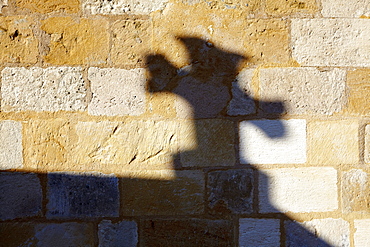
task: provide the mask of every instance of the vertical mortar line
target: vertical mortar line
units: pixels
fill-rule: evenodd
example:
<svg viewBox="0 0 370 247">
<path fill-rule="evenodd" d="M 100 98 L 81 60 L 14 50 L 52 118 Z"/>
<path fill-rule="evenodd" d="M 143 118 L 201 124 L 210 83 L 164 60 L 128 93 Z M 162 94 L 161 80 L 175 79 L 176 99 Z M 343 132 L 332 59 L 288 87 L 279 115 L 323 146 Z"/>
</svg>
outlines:
<svg viewBox="0 0 370 247">
<path fill-rule="evenodd" d="M 281 247 L 285 247 L 286 245 L 286 236 L 285 221 L 284 217 L 283 217 L 281 218 L 280 219 L 280 245 Z"/>
<path fill-rule="evenodd" d="M 361 118 L 359 120 L 359 129 L 358 133 L 359 147 L 359 164 L 360 166 L 364 166 L 366 165 L 365 158 L 366 152 L 365 154 L 366 144 L 366 140 L 365 142 L 366 136 L 366 128 L 367 122 L 365 119 Z"/>
<path fill-rule="evenodd" d="M 354 224 L 354 220 L 352 216 L 350 220 L 349 219 L 350 229 L 350 246 L 355 247 L 356 247 L 354 243 L 354 237 L 355 229 L 356 231 Z"/>
</svg>

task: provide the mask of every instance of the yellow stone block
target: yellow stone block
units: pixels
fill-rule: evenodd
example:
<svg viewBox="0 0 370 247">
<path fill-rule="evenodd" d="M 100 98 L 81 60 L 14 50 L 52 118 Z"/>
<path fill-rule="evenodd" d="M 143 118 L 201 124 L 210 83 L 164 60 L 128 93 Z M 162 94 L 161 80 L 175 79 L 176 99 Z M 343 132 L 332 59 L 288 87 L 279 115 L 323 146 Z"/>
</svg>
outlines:
<svg viewBox="0 0 370 247">
<path fill-rule="evenodd" d="M 347 76 L 347 85 L 349 89 L 348 106 L 349 107 L 345 110 L 349 113 L 359 115 L 370 115 L 370 69 L 359 69 L 352 71 L 348 71 Z"/>
<path fill-rule="evenodd" d="M 111 53 L 111 58 L 112 62 L 116 65 L 135 64 L 145 62 L 145 56 L 149 53 L 151 49 L 152 25 L 149 20 L 121 20 L 114 23 L 112 27 L 113 37 L 113 45 Z"/>
<path fill-rule="evenodd" d="M 15 5 L 19 8 L 25 8 L 30 10 L 33 12 L 43 13 L 43 14 L 52 12 L 54 11 L 63 10 L 68 13 L 76 13 L 79 11 L 80 7 L 80 1 L 78 0 L 17 0 Z"/>
<path fill-rule="evenodd" d="M 32 28 L 35 24 L 33 20 L 29 17 L 17 16 L 11 17 L 0 17 L 0 62 L 3 63 L 7 62 L 12 63 L 36 63 L 38 54 L 38 41 L 33 32 Z"/>
<path fill-rule="evenodd" d="M 73 19 L 70 17 L 54 17 L 42 21 L 41 29 L 51 36 L 49 53 L 44 57 L 46 62 L 59 65 L 64 64 L 74 65 L 81 64 L 89 64 L 94 65 L 101 64 L 105 64 L 108 56 L 109 48 L 109 44 L 108 21 L 101 19 Z"/>
<path fill-rule="evenodd" d="M 357 121 L 347 120 L 343 120 L 339 121 L 315 121 L 308 124 L 308 163 L 315 165 L 328 165 L 351 164 L 355 164 L 359 162 L 358 130 L 359 126 Z"/>
<path fill-rule="evenodd" d="M 278 17 L 297 14 L 301 14 L 305 15 L 310 14 L 314 14 L 318 11 L 318 7 L 316 1 L 317 0 L 267 0 L 266 3 L 266 10 L 267 14 Z"/>
</svg>

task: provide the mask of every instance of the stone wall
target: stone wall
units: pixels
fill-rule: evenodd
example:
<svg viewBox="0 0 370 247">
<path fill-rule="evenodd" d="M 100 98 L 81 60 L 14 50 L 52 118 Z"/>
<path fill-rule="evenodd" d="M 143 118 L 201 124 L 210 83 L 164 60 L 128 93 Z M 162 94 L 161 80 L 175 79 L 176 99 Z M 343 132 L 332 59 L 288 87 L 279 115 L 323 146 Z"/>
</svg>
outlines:
<svg viewBox="0 0 370 247">
<path fill-rule="evenodd" d="M 0 246 L 357 246 L 368 246 L 370 238 L 370 4 L 368 0 L 76 0 L 0 0 L 0 70 L 1 74 L 0 151 Z"/>
</svg>

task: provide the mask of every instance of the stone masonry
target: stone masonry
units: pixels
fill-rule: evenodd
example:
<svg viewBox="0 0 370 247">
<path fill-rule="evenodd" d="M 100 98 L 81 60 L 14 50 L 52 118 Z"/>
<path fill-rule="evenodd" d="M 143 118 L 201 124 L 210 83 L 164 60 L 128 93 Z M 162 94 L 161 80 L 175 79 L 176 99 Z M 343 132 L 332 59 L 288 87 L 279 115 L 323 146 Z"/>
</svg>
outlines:
<svg viewBox="0 0 370 247">
<path fill-rule="evenodd" d="M 203 246 L 293 246 L 330 246 L 367 247 L 370 239 L 370 0 L 109 0 L 0 0 L 0 246 Z"/>
</svg>

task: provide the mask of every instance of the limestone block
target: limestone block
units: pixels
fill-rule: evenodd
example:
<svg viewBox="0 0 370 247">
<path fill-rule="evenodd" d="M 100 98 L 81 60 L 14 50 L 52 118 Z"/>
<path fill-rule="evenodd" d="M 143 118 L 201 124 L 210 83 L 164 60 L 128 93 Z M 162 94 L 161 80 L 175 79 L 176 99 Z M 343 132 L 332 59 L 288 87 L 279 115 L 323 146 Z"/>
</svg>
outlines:
<svg viewBox="0 0 370 247">
<path fill-rule="evenodd" d="M 253 69 L 243 69 L 238 75 L 235 81 L 232 82 L 232 98 L 228 106 L 228 110 L 227 111 L 228 115 L 234 116 L 241 115 L 246 115 L 255 113 L 256 111 L 254 100 L 255 94 L 252 90 L 251 86 L 253 74 L 255 70 Z"/>
<path fill-rule="evenodd" d="M 0 124 L 0 168 L 1 170 L 21 168 L 23 167 L 23 159 L 22 136 L 22 126 L 20 122 L 7 120 L 5 121 L 1 121 Z"/>
<path fill-rule="evenodd" d="M 355 233 L 354 234 L 354 242 L 355 246 L 360 246 L 358 247 L 367 246 L 370 242 L 370 237 L 369 233 L 370 225 L 370 219 L 364 219 L 360 220 L 354 220 Z"/>
<path fill-rule="evenodd" d="M 285 224 L 287 236 L 286 237 L 286 246 L 337 246 L 350 247 L 350 227 L 349 222 L 342 219 L 325 218 L 327 219 L 315 219 L 311 221 L 308 221 L 301 223 L 290 221 L 286 221 Z"/>
<path fill-rule="evenodd" d="M 29 17 L 19 16 L 13 16 L 11 17 L 0 17 L 0 62 L 3 63 L 9 62 L 10 63 L 36 63 L 38 55 L 38 41 L 33 32 L 34 20 Z"/>
<path fill-rule="evenodd" d="M 369 47 L 370 39 L 370 19 L 347 19 L 343 18 L 331 19 L 316 19 L 292 19 L 291 27 L 292 51 L 293 58 L 297 60 L 302 66 L 344 66 L 363 67 L 370 66 L 370 51 Z"/>
<path fill-rule="evenodd" d="M 118 179 L 111 175 L 106 175 L 95 173 L 86 174 L 70 173 L 50 173 L 48 176 L 48 186 L 47 195 L 48 199 L 46 216 L 53 219 L 58 218 L 77 218 L 100 217 L 117 217 L 119 214 L 119 200 Z"/>
<path fill-rule="evenodd" d="M 362 170 L 358 169 L 353 169 L 343 173 L 342 178 L 342 207 L 344 212 L 349 213 L 354 211 L 361 212 L 365 213 L 369 211 L 370 207 L 369 196 L 370 192 L 370 188 L 369 183 L 368 174 Z"/>
<path fill-rule="evenodd" d="M 218 246 L 236 246 L 233 239 L 233 225 L 232 221 L 226 220 L 220 220 L 198 219 L 195 218 L 191 219 L 179 219 L 169 220 L 165 219 L 151 220 L 146 220 L 142 222 L 143 230 L 141 239 L 143 246 Z"/>
<path fill-rule="evenodd" d="M 36 174 L 28 173 L 18 173 L 2 172 L 0 175 L 0 220 L 9 220 L 19 218 L 23 218 L 41 215 L 42 205 L 42 190 L 40 182 Z"/>
<path fill-rule="evenodd" d="M 370 1 L 368 0 L 322 0 L 321 2 L 322 6 L 322 10 L 321 12 L 324 18 L 325 17 L 369 17 L 370 15 Z"/>
<path fill-rule="evenodd" d="M 221 0 L 215 0 L 211 2 L 207 0 L 182 0 L 181 3 L 189 5 L 193 5 L 197 4 L 198 9 L 200 7 L 207 8 L 219 11 L 222 10 L 237 10 L 242 11 L 242 12 L 247 14 L 247 16 L 252 18 L 253 17 L 260 15 L 262 10 L 263 1 L 259 0 L 227 0 L 229 1 Z"/>
<path fill-rule="evenodd" d="M 34 12 L 43 13 L 41 14 L 49 13 L 51 12 L 64 10 L 67 13 L 76 13 L 79 11 L 80 7 L 80 1 L 78 0 L 55 0 L 51 1 L 45 0 L 16 0 L 16 6 L 21 9 L 28 9 Z"/>
<path fill-rule="evenodd" d="M 365 130 L 365 152 L 364 157 L 365 155 L 365 161 L 366 163 L 370 163 L 370 125 L 366 125 Z"/>
<path fill-rule="evenodd" d="M 160 178 L 160 176 L 154 176 L 158 179 L 123 178 L 121 181 L 121 212 L 126 216 L 157 215 L 191 215 L 204 213 L 204 189 L 205 185 L 203 172 L 199 171 L 177 171 L 170 180 L 166 174 L 170 172 L 168 171 L 155 171 L 160 174 L 168 179 Z"/>
<path fill-rule="evenodd" d="M 330 165 L 347 164 L 357 164 L 359 159 L 358 134 L 358 122 L 350 120 L 343 120 L 339 121 L 314 121 L 309 124 L 307 129 L 308 133 L 308 162 L 311 164 Z"/>
<path fill-rule="evenodd" d="M 50 35 L 50 42 L 49 46 L 50 50 L 44 58 L 47 63 L 60 65 L 65 64 L 73 65 L 82 64 L 90 64 L 92 65 L 105 64 L 108 56 L 109 48 L 109 34 L 108 21 L 101 19 L 87 19 L 83 18 L 79 19 L 72 19 L 72 17 L 53 17 L 41 21 L 42 24 L 41 29 Z"/>
<path fill-rule="evenodd" d="M 92 100 L 89 104 L 88 109 L 89 114 L 96 115 L 104 115 L 108 116 L 123 115 L 140 115 L 145 112 L 145 101 L 146 103 L 145 93 L 146 81 L 144 69 L 134 69 L 130 70 L 110 68 L 102 69 L 93 67 L 88 70 L 88 77 L 91 82 L 91 89 L 93 96 Z"/>
<path fill-rule="evenodd" d="M 6 0 L 0 0 L 0 13 L 2 13 L 2 8 L 8 6 L 8 1 Z"/>
<path fill-rule="evenodd" d="M 240 162 L 243 164 L 292 164 L 304 163 L 306 160 L 306 121 L 302 119 L 292 119 L 290 120 L 260 120 L 244 121 L 240 123 L 239 131 L 240 139 Z"/>
<path fill-rule="evenodd" d="M 370 98 L 370 69 L 355 69 L 357 70 L 347 71 L 347 85 L 349 89 L 348 92 L 348 108 L 346 109 L 349 113 L 359 115 L 366 115 L 366 116 L 370 115 L 370 103 L 368 99 Z"/>
<path fill-rule="evenodd" d="M 112 1 L 106 0 L 83 0 L 83 8 L 87 13 L 108 15 L 109 14 L 114 15 L 118 15 L 127 13 L 130 14 L 141 14 L 145 15 L 149 14 L 154 11 L 163 10 L 166 6 L 168 0 L 116 0 Z"/>
<path fill-rule="evenodd" d="M 311 15 L 315 14 L 318 10 L 317 1 L 315 0 L 302 0 L 298 1 L 294 0 L 267 0 L 266 3 L 266 12 L 270 15 L 278 17 L 290 15 L 296 16 L 297 15 Z"/>
<path fill-rule="evenodd" d="M 338 209 L 337 180 L 337 172 L 334 168 L 326 167 L 307 167 L 305 168 L 295 168 L 265 169 L 260 171 L 259 178 L 259 205 L 261 213 L 276 212 L 313 212 L 332 211 Z"/>
<path fill-rule="evenodd" d="M 239 219 L 239 246 L 259 246 L 263 247 L 276 246 L 280 246 L 280 220 L 276 219 L 260 219 L 244 218 Z"/>
<path fill-rule="evenodd" d="M 151 21 L 147 20 L 119 20 L 113 24 L 112 28 L 113 36 L 113 45 L 111 51 L 111 59 L 114 64 L 118 65 L 144 63 L 145 61 L 145 57 L 149 54 L 151 50 L 152 32 L 152 25 Z"/>
<path fill-rule="evenodd" d="M 37 67 L 25 68 L 13 67 L 15 68 L 5 68 L 2 72 L 2 88 L 1 92 L 2 96 L 1 103 L 1 107 L 3 111 L 57 111 L 61 110 L 70 111 L 81 111 L 85 109 L 86 105 L 85 101 L 86 93 L 85 83 L 82 77 L 82 69 L 70 67 L 50 67 L 45 69 Z"/>
<path fill-rule="evenodd" d="M 262 99 L 266 101 L 277 101 L 282 102 L 287 113 L 290 114 L 320 114 L 331 115 L 335 112 L 340 112 L 347 102 L 345 97 L 346 81 L 346 74 L 345 70 L 338 69 L 334 69 L 330 71 L 320 71 L 315 68 L 271 68 L 267 69 L 261 69 L 260 74 L 260 94 Z M 261 106 L 264 111 L 268 111 L 264 105 Z"/>
<path fill-rule="evenodd" d="M 67 222 L 65 223 L 52 223 L 38 224 L 35 228 L 35 237 L 37 240 L 37 246 L 44 247 L 48 247 L 53 246 L 57 247 L 70 246 L 95 246 L 94 242 L 95 236 L 94 229 L 94 225 L 91 223 L 85 223 Z"/>
<path fill-rule="evenodd" d="M 181 163 L 183 167 L 231 166 L 235 165 L 235 150 L 234 146 L 235 138 L 235 128 L 233 122 L 227 120 L 215 119 L 208 119 L 206 120 L 197 120 L 194 122 L 195 128 L 195 140 L 188 135 L 192 134 L 193 126 L 186 125 L 182 125 L 182 128 L 180 138 L 181 148 L 180 157 Z M 193 147 L 193 148 L 187 149 L 183 147 Z"/>
<path fill-rule="evenodd" d="M 137 226 L 136 222 L 132 221 L 124 221 L 113 223 L 109 220 L 104 220 L 99 223 L 98 228 L 99 243 L 99 247 L 122 246 L 132 247 L 136 247 L 138 242 L 138 233 Z"/>
<path fill-rule="evenodd" d="M 208 173 L 208 181 L 207 185 L 208 193 L 208 206 L 211 213 L 216 214 L 222 214 L 229 213 L 238 214 L 253 213 L 253 198 L 254 184 L 253 171 L 245 169 L 246 170 L 235 170 L 219 171 L 215 171 Z"/>
</svg>

